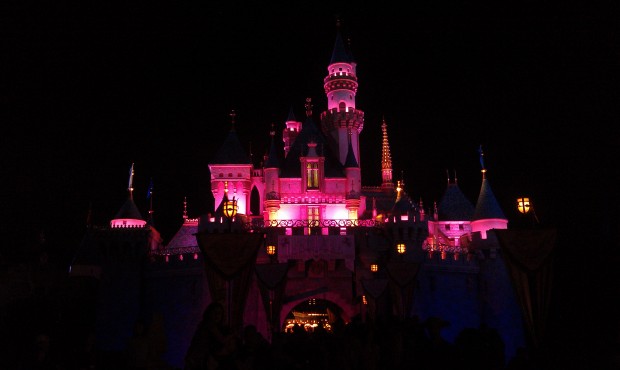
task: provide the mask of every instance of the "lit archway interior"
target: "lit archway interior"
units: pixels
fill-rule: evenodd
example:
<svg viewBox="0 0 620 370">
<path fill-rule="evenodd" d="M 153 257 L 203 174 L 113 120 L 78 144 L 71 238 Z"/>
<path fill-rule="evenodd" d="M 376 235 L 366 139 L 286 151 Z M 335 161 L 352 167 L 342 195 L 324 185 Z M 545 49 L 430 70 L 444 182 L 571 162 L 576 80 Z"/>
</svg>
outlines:
<svg viewBox="0 0 620 370">
<path fill-rule="evenodd" d="M 332 332 L 335 325 L 346 323 L 342 316 L 343 312 L 342 308 L 329 300 L 317 298 L 310 298 L 294 306 L 287 314 L 283 321 L 282 331 L 290 333 L 295 330 L 295 324 L 300 330 L 302 328 L 308 332 L 312 332 L 323 329 L 328 332 Z"/>
</svg>

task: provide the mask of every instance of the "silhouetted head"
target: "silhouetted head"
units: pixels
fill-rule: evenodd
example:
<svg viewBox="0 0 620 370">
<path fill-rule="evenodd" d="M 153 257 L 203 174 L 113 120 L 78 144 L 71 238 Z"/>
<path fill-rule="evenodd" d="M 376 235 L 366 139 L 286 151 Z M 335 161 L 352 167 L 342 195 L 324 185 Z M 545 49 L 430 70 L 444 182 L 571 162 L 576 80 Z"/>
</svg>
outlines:
<svg viewBox="0 0 620 370">
<path fill-rule="evenodd" d="M 203 319 L 209 321 L 219 323 L 223 322 L 224 318 L 224 308 L 222 304 L 218 302 L 213 302 L 208 305 L 203 314 Z"/>
</svg>

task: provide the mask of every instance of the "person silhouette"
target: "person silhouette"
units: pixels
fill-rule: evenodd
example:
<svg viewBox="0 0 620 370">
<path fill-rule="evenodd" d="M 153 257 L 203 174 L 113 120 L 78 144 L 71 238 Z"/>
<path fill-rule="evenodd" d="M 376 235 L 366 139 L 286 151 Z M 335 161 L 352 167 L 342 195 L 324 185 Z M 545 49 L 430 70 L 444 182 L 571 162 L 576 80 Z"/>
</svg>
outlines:
<svg viewBox="0 0 620 370">
<path fill-rule="evenodd" d="M 237 342 L 236 338 L 230 331 L 224 321 L 225 317 L 225 313 L 224 306 L 218 302 L 212 302 L 207 307 L 203 313 L 203 317 L 195 332 L 185 357 L 184 370 L 203 370 L 224 369 L 232 360 L 232 355 L 237 349 Z"/>
</svg>

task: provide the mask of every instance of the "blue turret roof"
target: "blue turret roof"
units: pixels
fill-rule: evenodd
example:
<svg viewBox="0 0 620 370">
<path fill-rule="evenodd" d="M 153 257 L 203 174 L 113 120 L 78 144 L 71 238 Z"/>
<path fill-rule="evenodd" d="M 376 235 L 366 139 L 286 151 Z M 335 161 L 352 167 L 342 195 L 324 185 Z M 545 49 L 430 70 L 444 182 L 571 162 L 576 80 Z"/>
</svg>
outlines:
<svg viewBox="0 0 620 370">
<path fill-rule="evenodd" d="M 274 138 L 274 132 L 272 132 L 271 137 L 270 149 L 268 155 L 267 161 L 264 165 L 265 168 L 276 168 L 280 167 L 280 162 L 279 157 Z"/>
<path fill-rule="evenodd" d="M 347 50 L 344 42 L 341 35 L 340 31 L 338 31 L 336 37 L 335 43 L 330 62 L 330 64 L 339 63 L 349 63 L 353 61 L 351 54 Z"/>
<path fill-rule="evenodd" d="M 296 119 L 293 111 L 293 107 L 291 106 L 289 110 L 288 117 L 287 116 L 287 121 L 296 121 Z"/>
<path fill-rule="evenodd" d="M 460 189 L 458 185 L 455 183 L 449 183 L 447 188 L 438 205 L 438 217 L 439 221 L 471 221 L 475 209 L 473 205 L 465 196 Z"/>
<path fill-rule="evenodd" d="M 415 211 L 416 209 L 415 203 L 412 200 L 404 191 L 401 191 L 401 195 L 397 198 L 391 211 L 392 215 L 398 216 L 400 215 L 407 214 L 411 211 Z"/>
<path fill-rule="evenodd" d="M 234 129 L 230 129 L 229 133 L 210 164 L 251 164 L 251 161 L 249 157 L 245 152 Z"/>
<path fill-rule="evenodd" d="M 121 208 L 113 218 L 114 219 L 125 219 L 144 220 L 138 208 L 132 198 L 133 197 L 129 197 L 125 202 Z"/>
<path fill-rule="evenodd" d="M 506 218 L 495 197 L 493 193 L 489 183 L 487 179 L 483 179 L 479 196 L 477 202 L 472 220 L 490 219 L 497 218 L 502 219 L 506 219 Z"/>
<path fill-rule="evenodd" d="M 356 159 L 353 149 L 352 144 L 350 139 L 349 138 L 348 146 L 348 150 L 344 166 L 346 168 L 359 168 L 359 165 Z"/>
</svg>

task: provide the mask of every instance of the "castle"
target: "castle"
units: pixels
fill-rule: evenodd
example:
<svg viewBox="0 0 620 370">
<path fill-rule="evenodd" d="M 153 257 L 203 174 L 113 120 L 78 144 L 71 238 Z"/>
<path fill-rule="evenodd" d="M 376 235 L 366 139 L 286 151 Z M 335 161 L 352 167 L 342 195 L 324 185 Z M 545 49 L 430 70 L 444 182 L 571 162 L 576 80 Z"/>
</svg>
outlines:
<svg viewBox="0 0 620 370">
<path fill-rule="evenodd" d="M 393 180 L 387 121 L 381 122 L 382 138 L 381 184 L 373 187 L 363 184 L 359 138 L 364 128 L 364 112 L 356 107 L 358 84 L 355 64 L 338 30 L 323 84 L 328 107 L 316 117 L 311 99 L 306 99 L 304 120 L 298 120 L 291 109 L 281 132 L 281 140 L 272 127 L 270 146 L 260 164 L 252 162 L 235 132 L 235 112 L 231 113 L 232 127 L 217 153 L 209 162 L 211 189 L 217 208 L 198 218 L 189 218 L 185 210 L 183 224 L 171 240 L 165 244 L 150 217 L 144 218 L 133 200 L 133 164 L 130 175 L 127 201 L 106 226 L 89 227 L 70 270 L 76 295 L 88 296 L 95 306 L 90 314 L 99 347 L 106 352 L 123 351 L 131 335 L 134 323 L 157 314 L 164 316 L 168 341 L 166 361 L 181 368 L 184 355 L 205 307 L 214 300 L 226 306 L 228 322 L 235 331 L 251 323 L 269 340 L 273 331 L 285 331 L 293 322 L 312 327 L 346 323 L 357 317 L 369 321 L 387 315 L 403 319 L 417 315 L 422 321 L 436 316 L 450 323 L 443 333 L 450 341 L 464 328 L 486 325 L 497 329 L 506 345 L 507 357 L 525 342 L 523 319 L 495 231 L 508 229 L 508 221 L 492 192 L 481 155 L 481 188 L 475 204 L 466 198 L 455 179 L 449 179 L 442 199 L 429 207 L 409 197 L 402 182 Z"/>
</svg>

